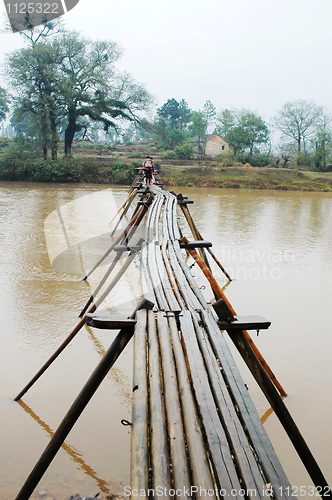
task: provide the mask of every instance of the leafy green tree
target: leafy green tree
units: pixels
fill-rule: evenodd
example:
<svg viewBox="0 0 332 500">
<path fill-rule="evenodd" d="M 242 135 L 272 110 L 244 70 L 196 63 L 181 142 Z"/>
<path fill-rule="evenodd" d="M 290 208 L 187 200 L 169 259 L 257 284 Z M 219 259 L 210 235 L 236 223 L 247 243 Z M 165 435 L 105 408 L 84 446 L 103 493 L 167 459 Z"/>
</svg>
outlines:
<svg viewBox="0 0 332 500">
<path fill-rule="evenodd" d="M 58 107 L 57 96 L 60 94 L 53 92 L 58 78 L 57 71 L 56 55 L 52 47 L 46 43 L 33 43 L 31 47 L 17 50 L 8 56 L 7 61 L 7 73 L 10 84 L 14 91 L 15 121 L 24 121 L 25 117 L 31 114 L 38 118 L 37 135 L 41 136 L 41 140 L 44 158 L 46 159 L 50 130 L 52 134 L 52 157 L 56 156 L 56 147 L 57 143 L 56 134 L 56 124 L 58 113 Z"/>
<path fill-rule="evenodd" d="M 82 117 L 89 117 L 92 121 L 103 122 L 106 132 L 110 126 L 116 127 L 114 120 L 119 117 L 129 120 L 133 119 L 127 105 L 123 102 L 110 97 L 110 82 L 114 71 L 113 64 L 120 56 L 120 51 L 114 42 L 104 41 L 92 42 L 75 32 L 67 32 L 53 42 L 52 47 L 60 56 L 59 70 L 60 74 L 58 85 L 63 98 L 63 109 L 66 117 L 65 140 L 65 154 L 71 154 L 72 143 L 76 132 L 80 131 L 82 127 L 79 120 Z"/>
<path fill-rule="evenodd" d="M 5 119 L 6 115 L 6 114 L 9 110 L 8 103 L 9 105 L 9 98 L 7 92 L 1 86 L 0 89 L 0 122 Z"/>
<path fill-rule="evenodd" d="M 203 112 L 204 117 L 208 124 L 208 126 L 212 125 L 214 123 L 216 115 L 216 109 L 215 107 L 210 100 L 208 100 L 204 103 L 202 114 Z"/>
<path fill-rule="evenodd" d="M 233 110 L 231 110 L 225 109 L 218 114 L 216 119 L 217 123 L 217 125 L 215 131 L 216 133 L 221 135 L 225 140 L 229 132 L 236 126 L 237 120 L 237 112 Z"/>
<path fill-rule="evenodd" d="M 311 136 L 314 134 L 317 127 L 322 116 L 323 110 L 312 101 L 297 100 L 292 102 L 287 102 L 274 118 L 275 127 L 281 132 L 283 136 L 291 139 L 296 143 L 297 147 L 298 153 L 306 152 L 306 144 Z"/>
<path fill-rule="evenodd" d="M 253 155 L 254 148 L 258 148 L 263 145 L 267 144 L 269 141 L 269 131 L 267 126 L 263 119 L 255 113 L 249 111 L 241 112 L 238 126 L 242 130 L 243 136 L 243 147 L 248 148 L 249 150 L 249 156 Z"/>
<path fill-rule="evenodd" d="M 226 109 L 219 114 L 218 119 L 218 125 L 216 129 L 222 136 L 232 147 L 235 154 L 247 151 L 250 157 L 252 157 L 254 150 L 258 150 L 269 142 L 269 131 L 267 126 L 263 119 L 256 113 L 248 110 L 228 110 Z"/>
<path fill-rule="evenodd" d="M 39 118 L 37 131 L 41 138 L 44 158 L 46 158 L 49 140 L 51 136 L 52 158 L 56 158 L 60 125 L 64 125 L 65 143 L 65 153 L 70 154 L 75 134 L 94 122 L 98 122 L 103 125 L 105 132 L 111 127 L 116 129 L 120 120 L 139 120 L 138 113 L 149 108 L 151 98 L 145 89 L 134 82 L 130 75 L 116 73 L 114 64 L 120 56 L 120 50 L 114 42 L 106 41 L 90 41 L 76 32 L 63 31 L 54 39 L 30 37 L 30 48 L 16 51 L 8 57 L 7 70 L 10 83 L 15 92 L 16 122 L 24 120 L 24 115 L 34 115 Z"/>
<path fill-rule="evenodd" d="M 187 137 L 187 133 L 179 128 L 174 128 L 169 130 L 168 129 L 167 138 L 169 147 L 173 149 L 175 147 L 181 144 L 185 141 Z"/>
<path fill-rule="evenodd" d="M 189 107 L 187 102 L 183 99 L 179 102 L 180 116 L 179 120 L 180 122 L 180 126 L 181 130 L 184 130 L 190 122 L 191 120 L 192 112 Z"/>
<path fill-rule="evenodd" d="M 315 135 L 313 139 L 314 153 L 314 163 L 315 169 L 321 171 L 325 171 L 327 166 L 327 160 L 330 158 L 332 150 L 332 132 L 330 127 L 331 121 L 331 117 L 324 115 L 321 120 L 321 123 L 317 127 Z"/>
<path fill-rule="evenodd" d="M 191 123 L 188 128 L 197 145 L 199 153 L 202 155 L 205 151 L 206 137 L 208 122 L 204 117 L 203 113 L 199 111 L 195 111 L 192 115 L 192 119 Z"/>
<path fill-rule="evenodd" d="M 166 103 L 162 107 L 157 109 L 157 115 L 168 123 L 172 129 L 180 125 L 181 113 L 181 108 L 179 103 L 176 99 L 172 98 L 173 99 L 168 99 Z"/>
</svg>

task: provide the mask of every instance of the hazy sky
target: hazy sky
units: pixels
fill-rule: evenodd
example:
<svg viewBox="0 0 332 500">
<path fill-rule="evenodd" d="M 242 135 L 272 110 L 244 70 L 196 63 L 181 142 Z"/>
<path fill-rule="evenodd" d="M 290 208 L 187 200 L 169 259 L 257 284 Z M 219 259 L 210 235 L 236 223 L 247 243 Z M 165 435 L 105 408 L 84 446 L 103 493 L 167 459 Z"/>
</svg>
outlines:
<svg viewBox="0 0 332 500">
<path fill-rule="evenodd" d="M 326 0 L 102 0 L 80 0 L 79 4 L 64 17 L 66 28 L 77 30 L 94 39 L 112 39 L 123 47 L 123 56 L 117 67 L 129 72 L 156 97 L 158 106 L 162 105 L 168 98 L 185 99 L 192 109 L 200 109 L 208 98 L 219 110 L 232 107 L 256 109 L 267 121 L 285 102 L 297 99 L 312 100 L 332 111 L 332 0 Z M 2 54 L 22 45 L 20 34 L 0 34 L 0 44 Z"/>
</svg>

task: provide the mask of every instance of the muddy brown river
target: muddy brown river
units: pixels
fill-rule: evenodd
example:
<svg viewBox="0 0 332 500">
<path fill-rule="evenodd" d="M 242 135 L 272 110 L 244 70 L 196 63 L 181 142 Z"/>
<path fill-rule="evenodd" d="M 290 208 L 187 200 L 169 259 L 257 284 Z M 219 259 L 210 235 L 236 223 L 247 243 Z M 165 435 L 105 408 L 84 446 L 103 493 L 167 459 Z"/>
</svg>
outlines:
<svg viewBox="0 0 332 500">
<path fill-rule="evenodd" d="M 110 221 L 127 197 L 128 187 L 92 185 L 57 185 L 0 182 L 0 299 L 1 303 L 0 358 L 0 500 L 14 499 L 71 404 L 114 338 L 116 333 L 84 327 L 62 354 L 18 403 L 12 400 L 57 348 L 78 322 L 78 315 L 106 269 L 104 265 L 85 283 L 81 279 L 110 243 Z M 214 252 L 234 280 L 229 284 L 218 268 L 213 268 L 215 275 L 239 315 L 260 314 L 273 322 L 269 330 L 253 334 L 255 342 L 288 394 L 285 402 L 320 466 L 328 482 L 332 484 L 332 328 L 330 316 L 332 304 L 332 197 L 328 193 L 192 188 L 173 188 L 195 201 L 189 207 L 197 226 L 205 239 L 212 241 Z M 130 428 L 122 425 L 121 420 L 131 418 L 132 343 L 130 343 L 97 391 L 39 484 L 34 497 L 64 500 L 75 494 L 86 496 L 100 492 L 124 496 L 124 486 L 129 485 Z M 230 346 L 266 429 L 297 496 L 308 499 L 313 497 L 310 479 L 269 405 L 234 349 Z M 140 298 L 138 257 L 103 305 L 104 310 L 126 314 L 130 313 Z M 192 272 L 200 286 L 206 284 L 195 265 Z M 191 237 L 185 221 L 179 218 L 184 234 Z M 213 298 L 207 286 L 204 292 L 207 299 Z"/>
</svg>

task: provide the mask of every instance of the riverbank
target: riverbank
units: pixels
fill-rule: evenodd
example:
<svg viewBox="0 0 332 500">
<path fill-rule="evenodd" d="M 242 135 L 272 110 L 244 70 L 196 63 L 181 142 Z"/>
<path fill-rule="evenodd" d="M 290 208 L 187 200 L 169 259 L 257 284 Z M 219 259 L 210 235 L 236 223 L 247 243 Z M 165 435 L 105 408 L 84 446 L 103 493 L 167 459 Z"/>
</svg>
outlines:
<svg viewBox="0 0 332 500">
<path fill-rule="evenodd" d="M 167 185 L 171 186 L 173 185 L 193 187 L 210 187 L 233 188 L 290 190 L 307 191 L 319 191 L 328 192 L 332 191 L 332 172 L 325 173 L 266 167 L 252 167 L 248 164 L 241 166 L 231 166 L 227 167 L 219 166 L 182 167 L 170 166 L 166 166 L 162 168 L 162 176 Z"/>
<path fill-rule="evenodd" d="M 55 161 L 36 158 L 34 150 L 22 149 L 19 144 L 12 143 L 10 147 L 2 151 L 0 157 L 0 180 L 11 181 L 38 182 L 66 182 L 104 184 L 130 185 L 135 177 L 137 167 L 141 166 L 146 151 L 152 149 L 145 145 L 145 151 L 131 151 L 128 146 L 124 152 L 125 146 L 121 146 L 121 151 L 93 146 L 74 146 L 72 158 L 60 157 Z M 165 158 L 158 158 L 158 153 L 153 151 L 156 167 L 163 179 L 166 186 L 209 187 L 306 191 L 315 191 L 332 192 L 332 172 L 316 172 L 298 168 L 252 167 L 249 163 L 243 164 L 233 161 L 226 161 L 222 162 L 196 159 L 192 160 L 177 160 Z"/>
</svg>

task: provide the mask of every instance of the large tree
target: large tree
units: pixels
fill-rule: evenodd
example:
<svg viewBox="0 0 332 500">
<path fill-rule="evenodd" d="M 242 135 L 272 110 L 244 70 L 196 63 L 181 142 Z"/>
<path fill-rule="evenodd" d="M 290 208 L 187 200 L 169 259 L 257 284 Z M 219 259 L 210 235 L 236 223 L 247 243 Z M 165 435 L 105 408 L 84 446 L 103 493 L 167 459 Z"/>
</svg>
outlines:
<svg viewBox="0 0 332 500">
<path fill-rule="evenodd" d="M 72 143 L 76 132 L 81 131 L 82 125 L 79 120 L 82 117 L 88 117 L 93 121 L 103 122 L 106 131 L 110 126 L 115 126 L 114 119 L 120 117 L 131 120 L 129 108 L 124 102 L 113 98 L 110 94 L 111 82 L 114 75 L 114 62 L 120 58 L 120 50 L 114 42 L 106 41 L 100 41 L 92 42 L 76 32 L 65 32 L 62 36 L 53 41 L 52 47 L 59 55 L 59 70 L 60 74 L 59 89 L 63 97 L 63 108 L 66 119 L 65 134 L 65 154 L 71 154 Z"/>
<path fill-rule="evenodd" d="M 168 99 L 166 103 L 163 104 L 163 106 L 157 109 L 157 115 L 168 123 L 170 124 L 171 128 L 175 128 L 179 123 L 181 114 L 179 102 L 176 99 L 172 98 L 173 99 Z"/>
<path fill-rule="evenodd" d="M 318 106 L 312 101 L 297 100 L 292 102 L 287 102 L 274 118 L 274 123 L 276 128 L 281 131 L 283 136 L 292 139 L 296 143 L 298 152 L 306 152 L 306 145 L 309 139 L 314 133 L 321 117 L 323 112 L 322 108 Z"/>
<path fill-rule="evenodd" d="M 86 127 L 87 123 L 100 122 L 106 131 L 111 127 L 117 127 L 120 119 L 132 121 L 139 120 L 137 112 L 145 110 L 150 106 L 151 98 L 145 89 L 134 82 L 130 75 L 117 73 L 114 64 L 119 58 L 121 52 L 115 42 L 107 41 L 90 41 L 78 33 L 63 30 L 50 40 L 44 37 L 34 38 L 30 37 L 30 48 L 17 50 L 9 56 L 7 65 L 10 84 L 15 92 L 16 104 L 16 118 L 24 118 L 24 114 L 33 114 L 39 118 L 38 132 L 41 137 L 44 155 L 46 157 L 50 134 L 52 138 L 52 158 L 55 158 L 60 125 L 64 126 L 65 142 L 65 153 L 70 154 L 75 133 Z"/>
<path fill-rule="evenodd" d="M 248 152 L 251 157 L 255 149 L 257 150 L 269 142 L 269 130 L 264 120 L 255 112 L 248 110 L 229 110 L 225 109 L 219 114 L 217 119 L 219 123 L 216 128 L 216 131 L 221 134 L 224 139 L 232 146 L 235 154 L 242 152 Z"/>
<path fill-rule="evenodd" d="M 208 124 L 207 120 L 205 118 L 203 113 L 199 111 L 195 111 L 192 115 L 192 121 L 189 126 L 189 130 L 197 145 L 199 153 L 202 155 L 205 153 L 206 137 L 207 130 Z"/>
<path fill-rule="evenodd" d="M 41 43 L 31 43 L 30 47 L 17 50 L 10 54 L 7 59 L 7 74 L 9 78 L 9 82 L 14 91 L 14 120 L 17 124 L 19 120 L 24 121 L 25 117 L 31 114 L 39 119 L 34 121 L 36 124 L 36 133 L 41 139 L 44 159 L 47 157 L 47 149 L 50 131 L 52 136 L 52 157 L 56 158 L 57 142 L 56 133 L 57 119 L 59 108 L 59 94 L 57 85 L 59 78 L 57 64 L 57 57 L 53 49 L 49 44 L 40 42 Z"/>
</svg>

